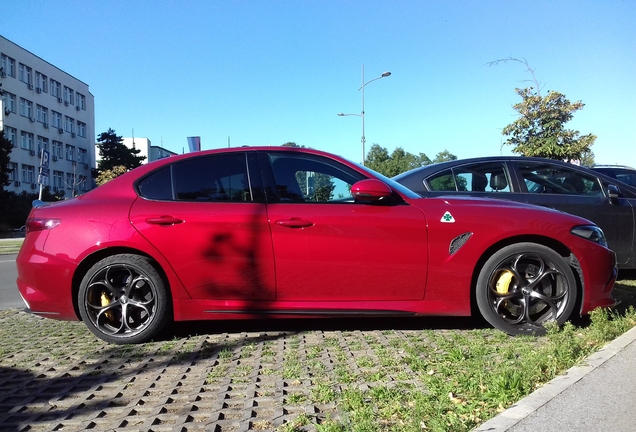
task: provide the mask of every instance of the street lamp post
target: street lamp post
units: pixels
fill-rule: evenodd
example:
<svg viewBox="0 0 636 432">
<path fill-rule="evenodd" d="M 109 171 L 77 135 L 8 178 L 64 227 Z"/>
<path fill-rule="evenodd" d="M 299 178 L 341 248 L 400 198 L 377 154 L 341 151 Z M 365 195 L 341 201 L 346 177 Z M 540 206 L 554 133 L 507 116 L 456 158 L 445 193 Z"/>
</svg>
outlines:
<svg viewBox="0 0 636 432">
<path fill-rule="evenodd" d="M 362 86 L 357 90 L 362 92 L 362 109 L 361 114 L 351 114 L 339 113 L 338 116 L 357 116 L 361 117 L 362 123 L 362 135 L 361 139 L 362 147 L 362 165 L 365 165 L 365 144 L 366 140 L 365 135 L 365 122 L 364 118 L 365 114 L 364 101 L 364 90 L 365 86 L 372 82 L 391 75 L 391 72 L 385 72 L 381 74 L 381 75 L 366 82 L 365 83 L 364 76 L 364 65 L 362 65 Z"/>
</svg>

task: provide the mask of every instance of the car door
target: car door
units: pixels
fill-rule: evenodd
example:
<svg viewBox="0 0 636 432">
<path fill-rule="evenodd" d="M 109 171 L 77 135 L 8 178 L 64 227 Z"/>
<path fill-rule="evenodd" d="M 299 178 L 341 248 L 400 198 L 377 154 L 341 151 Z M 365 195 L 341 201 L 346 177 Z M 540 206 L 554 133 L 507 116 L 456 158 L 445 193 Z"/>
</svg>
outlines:
<svg viewBox="0 0 636 432">
<path fill-rule="evenodd" d="M 221 300 L 226 299 L 275 300 L 275 280 L 273 254 L 265 201 L 258 175 L 248 175 L 248 160 L 256 153 L 236 152 L 187 159 L 167 166 L 141 179 L 137 185 L 140 196 L 132 206 L 130 214 L 131 223 L 168 261 L 192 298 Z"/>
<path fill-rule="evenodd" d="M 351 185 L 366 176 L 334 160 L 322 156 L 282 152 L 263 153 L 262 163 L 271 167 L 271 176 L 268 181 L 275 183 L 276 199 L 267 204 L 276 262 L 277 299 L 288 301 L 361 301 L 386 300 L 415 300 L 423 298 L 427 271 L 427 242 L 426 223 L 423 213 L 400 199 L 393 203 L 371 205 L 354 202 L 350 192 Z"/>
<path fill-rule="evenodd" d="M 583 171 L 547 161 L 543 162 L 529 161 L 519 161 L 515 163 L 519 177 L 522 181 L 522 187 L 526 188 L 525 196 L 528 203 L 553 208 L 586 218 L 597 224 L 604 232 L 608 242 L 608 246 L 616 252 L 619 265 L 627 263 L 634 255 L 634 209 L 629 199 L 622 198 L 610 199 L 606 194 L 607 186 L 596 176 Z"/>
</svg>

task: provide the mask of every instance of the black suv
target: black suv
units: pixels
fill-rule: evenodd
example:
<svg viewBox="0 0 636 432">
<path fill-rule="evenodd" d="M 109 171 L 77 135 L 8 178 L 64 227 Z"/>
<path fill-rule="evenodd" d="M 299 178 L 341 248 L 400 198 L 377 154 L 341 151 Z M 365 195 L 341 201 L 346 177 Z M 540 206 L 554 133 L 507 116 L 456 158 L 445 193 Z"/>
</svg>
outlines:
<svg viewBox="0 0 636 432">
<path fill-rule="evenodd" d="M 632 186 L 636 186 L 636 169 L 632 168 L 628 166 L 616 165 L 596 165 L 591 168 L 594 170 L 602 173 L 618 180 L 622 182 Z"/>
</svg>

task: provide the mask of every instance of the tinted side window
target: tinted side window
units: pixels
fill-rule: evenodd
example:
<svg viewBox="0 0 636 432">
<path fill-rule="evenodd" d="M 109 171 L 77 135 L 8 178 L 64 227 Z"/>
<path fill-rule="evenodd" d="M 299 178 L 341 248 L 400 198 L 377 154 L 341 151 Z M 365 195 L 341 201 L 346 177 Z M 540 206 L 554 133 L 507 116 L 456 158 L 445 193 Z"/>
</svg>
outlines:
<svg viewBox="0 0 636 432">
<path fill-rule="evenodd" d="M 173 199 L 172 193 L 171 178 L 170 166 L 166 166 L 152 173 L 140 181 L 138 185 L 139 194 L 145 198 L 157 200 L 169 200 Z"/>
<path fill-rule="evenodd" d="M 250 187 L 245 154 L 228 154 L 192 158 L 166 166 L 152 173 L 141 180 L 138 185 L 139 194 L 145 198 L 159 200 L 198 201 L 205 202 L 243 202 L 252 201 L 252 193 Z"/>
<path fill-rule="evenodd" d="M 470 165 L 464 165 L 449 169 L 426 179 L 431 191 L 459 191 L 482 192 L 510 192 L 510 184 L 509 177 L 503 163 L 495 162 L 497 163 L 482 163 Z"/>
<path fill-rule="evenodd" d="M 603 195 L 598 178 L 569 168 L 547 162 L 545 163 L 524 162 L 519 164 L 519 170 L 529 193 L 563 194 L 576 195 Z"/>
<path fill-rule="evenodd" d="M 328 159 L 316 156 L 288 153 L 271 153 L 270 160 L 276 185 L 276 194 L 279 202 L 320 203 L 353 202 L 353 198 L 350 192 L 351 186 L 356 182 L 364 178 L 361 174 Z"/>
<path fill-rule="evenodd" d="M 214 155 L 189 159 L 173 164 L 173 171 L 175 195 L 176 200 L 188 201 L 243 202 L 252 200 L 248 180 L 246 156 L 242 154 L 228 154 L 226 155 Z"/>
</svg>

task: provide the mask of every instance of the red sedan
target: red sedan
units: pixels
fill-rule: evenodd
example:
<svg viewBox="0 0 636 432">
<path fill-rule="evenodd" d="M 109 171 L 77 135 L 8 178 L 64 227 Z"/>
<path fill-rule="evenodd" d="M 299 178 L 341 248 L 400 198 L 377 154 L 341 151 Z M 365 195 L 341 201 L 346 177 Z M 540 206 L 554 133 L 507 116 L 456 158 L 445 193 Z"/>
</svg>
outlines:
<svg viewBox="0 0 636 432">
<path fill-rule="evenodd" d="M 430 315 L 465 316 L 477 311 L 492 325 L 510 334 L 541 334 L 548 320 L 562 324 L 572 316 L 615 304 L 610 294 L 616 277 L 615 254 L 607 248 L 603 232 L 590 221 L 564 213 L 514 202 L 469 198 L 423 198 L 403 186 L 361 166 L 320 151 L 282 147 L 258 147 L 204 151 L 164 159 L 139 167 L 77 198 L 61 202 L 41 204 L 32 209 L 27 222 L 27 235 L 17 258 L 18 288 L 30 312 L 51 318 L 83 321 L 96 336 L 113 343 L 138 343 L 153 339 L 173 321 L 267 317 Z"/>
</svg>

